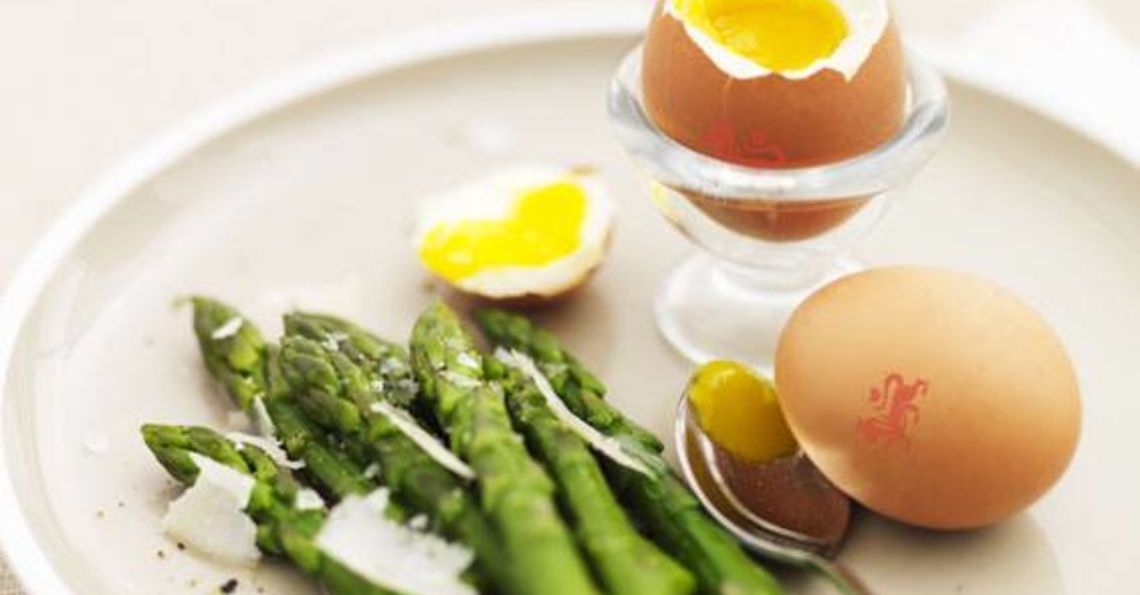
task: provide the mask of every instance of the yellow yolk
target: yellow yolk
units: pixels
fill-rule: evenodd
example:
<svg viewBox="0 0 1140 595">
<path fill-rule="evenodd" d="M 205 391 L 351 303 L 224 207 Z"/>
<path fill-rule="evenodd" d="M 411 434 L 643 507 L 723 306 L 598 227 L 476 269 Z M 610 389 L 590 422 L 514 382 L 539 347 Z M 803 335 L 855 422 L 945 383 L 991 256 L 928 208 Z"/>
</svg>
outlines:
<svg viewBox="0 0 1140 595">
<path fill-rule="evenodd" d="M 797 444 L 787 425 L 779 405 L 773 385 L 753 372 L 743 364 L 729 361 L 712 361 L 699 368 L 694 374 L 688 389 L 688 398 L 696 413 L 700 426 L 712 441 L 737 456 L 752 462 L 767 462 L 796 453 Z"/>
<path fill-rule="evenodd" d="M 587 210 L 587 197 L 580 185 L 568 179 L 529 190 L 519 195 L 506 219 L 494 220 L 477 219 L 437 224 L 427 232 L 420 246 L 420 259 L 434 273 L 450 281 L 460 281 L 484 270 L 506 267 L 540 267 L 571 254 L 580 247 L 581 229 Z"/>
<path fill-rule="evenodd" d="M 783 72 L 803 69 L 833 54 L 848 35 L 848 25 L 843 14 L 832 0 L 673 0 L 675 12 L 686 22 L 698 28 L 722 46 L 772 71 Z"/>
</svg>

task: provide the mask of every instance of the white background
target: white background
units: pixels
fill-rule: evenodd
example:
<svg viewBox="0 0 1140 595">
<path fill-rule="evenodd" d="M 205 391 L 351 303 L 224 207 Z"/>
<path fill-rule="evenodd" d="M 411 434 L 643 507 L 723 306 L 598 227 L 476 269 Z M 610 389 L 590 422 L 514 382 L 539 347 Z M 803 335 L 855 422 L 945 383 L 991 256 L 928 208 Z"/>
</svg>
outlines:
<svg viewBox="0 0 1140 595">
<path fill-rule="evenodd" d="M 175 0 L 0 0 L 0 286 L 51 219 L 87 186 L 139 145 L 210 105 L 242 91 L 257 80 L 285 74 L 296 64 L 318 61 L 343 49 L 439 21 L 465 21 L 520 12 L 534 12 L 572 4 L 619 11 L 646 5 L 643 0 Z M 949 70 L 1032 104 L 1111 146 L 1136 164 L 1140 162 L 1140 2 L 1133 0 L 895 0 L 900 21 L 909 40 Z M 14 592 L 0 571 L 0 595 Z"/>
</svg>

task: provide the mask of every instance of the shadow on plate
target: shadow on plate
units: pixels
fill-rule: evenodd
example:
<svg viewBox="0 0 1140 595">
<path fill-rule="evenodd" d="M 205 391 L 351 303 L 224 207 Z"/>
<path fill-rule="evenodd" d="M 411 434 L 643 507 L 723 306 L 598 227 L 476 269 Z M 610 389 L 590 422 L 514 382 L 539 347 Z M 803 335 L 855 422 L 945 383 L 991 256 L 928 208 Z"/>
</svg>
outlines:
<svg viewBox="0 0 1140 595">
<path fill-rule="evenodd" d="M 875 593 L 921 593 L 934 595 L 943 593 L 1060 595 L 1065 593 L 1062 575 L 1052 546 L 1040 524 L 1030 514 L 1023 514 L 995 527 L 964 532 L 940 532 L 914 528 L 890 521 L 863 511 L 857 519 L 840 558 L 861 577 Z M 791 593 L 832 593 L 828 585 L 803 573 L 788 573 L 782 577 Z"/>
</svg>

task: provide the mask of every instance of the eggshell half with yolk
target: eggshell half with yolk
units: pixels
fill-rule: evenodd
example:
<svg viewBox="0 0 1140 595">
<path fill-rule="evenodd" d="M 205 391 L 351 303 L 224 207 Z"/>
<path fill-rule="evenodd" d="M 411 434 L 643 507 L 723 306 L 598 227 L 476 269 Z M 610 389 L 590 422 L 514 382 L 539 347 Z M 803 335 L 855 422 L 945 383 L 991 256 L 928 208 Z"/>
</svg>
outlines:
<svg viewBox="0 0 1140 595">
<path fill-rule="evenodd" d="M 838 161 L 870 151 L 895 135 L 903 121 L 906 99 L 906 78 L 902 43 L 884 0 L 663 0 L 653 12 L 645 40 L 642 67 L 643 103 L 656 125 L 671 138 L 701 153 L 732 162 L 761 167 L 801 167 Z M 817 24 L 835 13 L 843 19 L 828 30 Z M 814 47 L 812 35 L 834 38 L 836 44 Z M 746 52 L 758 54 L 760 60 L 787 67 L 783 70 L 754 61 Z M 807 7 L 823 14 L 797 14 Z M 762 29 L 765 19 L 783 19 Z M 811 61 L 812 52 L 825 54 Z"/>
</svg>

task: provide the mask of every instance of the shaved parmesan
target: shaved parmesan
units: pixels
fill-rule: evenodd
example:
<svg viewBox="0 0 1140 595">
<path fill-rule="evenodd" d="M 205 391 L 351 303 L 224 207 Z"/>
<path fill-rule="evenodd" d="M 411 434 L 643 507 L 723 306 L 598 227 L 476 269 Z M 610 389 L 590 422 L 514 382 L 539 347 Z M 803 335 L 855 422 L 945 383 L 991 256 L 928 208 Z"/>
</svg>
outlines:
<svg viewBox="0 0 1140 595">
<path fill-rule="evenodd" d="M 223 340 L 235 336 L 240 330 L 244 322 L 243 318 L 239 316 L 235 316 L 227 321 L 222 325 L 215 329 L 211 335 L 212 340 Z"/>
<path fill-rule="evenodd" d="M 299 491 L 295 497 L 294 506 L 299 510 L 316 510 L 325 508 L 325 502 L 319 493 L 309 488 L 304 488 Z"/>
<path fill-rule="evenodd" d="M 475 479 L 475 473 L 469 466 L 456 456 L 442 443 L 434 436 L 424 429 L 409 415 L 404 411 L 385 402 L 379 401 L 372 404 L 371 410 L 382 415 L 390 421 L 397 429 L 411 440 L 438 463 L 458 476 L 468 480 Z"/>
<path fill-rule="evenodd" d="M 388 504 L 388 490 L 380 489 L 367 497 L 349 496 L 333 509 L 316 539 L 316 543 L 323 553 L 370 582 L 388 589 L 411 595 L 472 595 L 477 592 L 459 578 L 473 560 L 473 552 L 461 546 L 449 543 L 433 535 L 419 532 L 393 521 L 382 514 Z"/>
<path fill-rule="evenodd" d="M 551 412 L 557 417 L 570 429 L 598 452 L 620 465 L 652 477 L 656 475 L 650 467 L 627 451 L 619 441 L 603 434 L 573 413 L 557 395 L 547 378 L 537 367 L 531 357 L 517 351 L 498 348 L 495 353 L 495 357 L 505 364 L 521 372 L 531 379 L 544 398 Z"/>
<path fill-rule="evenodd" d="M 470 389 L 477 388 L 482 385 L 481 381 L 475 378 L 454 372 L 446 369 L 439 374 L 442 379 L 460 389 Z"/>
<path fill-rule="evenodd" d="M 457 363 L 462 366 L 472 370 L 481 370 L 481 362 L 474 356 L 467 352 L 461 352 L 456 359 Z"/>
<path fill-rule="evenodd" d="M 408 528 L 418 531 L 426 531 L 429 525 L 429 520 L 427 516 L 423 514 L 419 514 L 409 519 L 407 523 Z"/>
<path fill-rule="evenodd" d="M 410 371 L 407 363 L 401 359 L 390 355 L 380 362 L 379 368 L 381 373 L 387 375 L 393 374 L 399 372 L 406 372 Z"/>
<path fill-rule="evenodd" d="M 162 523 L 164 533 L 205 555 L 220 561 L 234 564 L 251 565 L 261 557 L 256 544 L 257 526 L 244 512 L 254 487 L 254 479 L 195 452 L 189 455 L 200 470 L 195 483 L 170 505 Z"/>
<path fill-rule="evenodd" d="M 240 451 L 242 446 L 247 445 L 253 446 L 263 451 L 279 466 L 294 470 L 299 469 L 304 467 L 304 463 L 300 461 L 291 460 L 286 453 L 281 447 L 278 441 L 274 439 L 237 432 L 230 432 L 225 435 L 226 438 L 234 442 Z"/>
<path fill-rule="evenodd" d="M 272 437 L 276 435 L 276 429 L 262 397 L 258 396 L 253 399 L 252 408 L 252 413 L 255 430 L 264 437 Z"/>
</svg>

